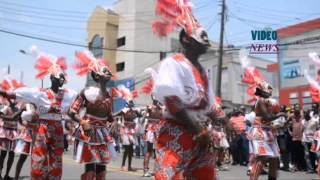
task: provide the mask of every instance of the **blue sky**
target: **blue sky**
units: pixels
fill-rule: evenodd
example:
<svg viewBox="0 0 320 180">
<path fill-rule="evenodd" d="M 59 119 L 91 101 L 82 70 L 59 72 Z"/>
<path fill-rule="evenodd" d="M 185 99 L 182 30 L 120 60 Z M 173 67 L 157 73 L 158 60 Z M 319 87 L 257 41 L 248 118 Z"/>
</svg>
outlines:
<svg viewBox="0 0 320 180">
<path fill-rule="evenodd" d="M 86 22 L 91 12 L 99 5 L 110 7 L 114 4 L 115 0 L 31 0 L 0 0 L 0 29 L 12 32 L 77 43 L 82 44 L 86 44 Z M 262 29 L 266 27 L 271 27 L 275 29 L 307 20 L 314 19 L 320 17 L 320 0 L 314 0 L 303 1 L 299 0 L 270 0 L 266 1 L 260 0 L 226 0 L 227 6 L 227 17 L 224 42 L 230 44 L 241 45 L 245 45 L 252 42 L 250 31 Z M 70 66 L 74 61 L 74 50 L 83 50 L 83 48 L 57 44 L 5 34 L 0 32 L 1 47 L 0 54 L 0 69 L 6 68 L 10 63 L 13 77 L 19 79 L 20 75 L 20 71 L 24 71 L 24 82 L 29 86 L 40 86 L 40 81 L 34 80 L 35 72 L 33 66 L 35 60 L 33 57 L 19 53 L 20 49 L 28 50 L 33 45 L 37 45 L 39 49 L 54 55 L 65 56 Z M 218 42 L 220 25 L 220 16 L 217 16 L 221 9 L 217 0 L 193 0 L 195 14 L 203 26 L 208 30 L 210 39 Z M 73 71 L 68 71 L 70 81 L 66 86 L 75 89 L 78 91 L 84 86 L 85 78 L 76 77 Z M 49 86 L 47 78 L 44 85 Z"/>
</svg>

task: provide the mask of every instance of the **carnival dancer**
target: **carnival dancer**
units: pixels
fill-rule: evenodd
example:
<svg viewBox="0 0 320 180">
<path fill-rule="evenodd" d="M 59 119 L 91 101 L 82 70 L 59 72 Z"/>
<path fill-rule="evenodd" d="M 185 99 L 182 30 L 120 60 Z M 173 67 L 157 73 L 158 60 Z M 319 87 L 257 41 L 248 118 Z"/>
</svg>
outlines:
<svg viewBox="0 0 320 180">
<path fill-rule="evenodd" d="M 97 87 L 91 86 L 82 90 L 70 108 L 69 115 L 72 119 L 79 123 L 80 127 L 74 133 L 75 138 L 74 147 L 74 159 L 79 163 L 85 164 L 85 173 L 81 175 L 81 179 L 86 180 L 90 180 L 95 179 L 99 180 L 105 179 L 106 173 L 106 166 L 109 162 L 111 157 L 110 152 L 114 152 L 112 144 L 112 139 L 107 128 L 107 122 L 113 122 L 112 111 L 112 96 L 107 92 L 106 87 L 107 82 L 111 79 L 112 76 L 111 71 L 104 59 L 95 59 L 90 52 L 86 51 L 84 52 L 76 52 L 75 56 L 78 62 L 75 66 L 75 68 L 79 75 L 84 75 L 91 73 L 92 78 L 97 83 Z M 85 114 L 80 115 L 80 111 L 83 107 L 85 110 Z"/>
<path fill-rule="evenodd" d="M 66 81 L 65 71 L 67 67 L 63 57 L 57 58 L 55 62 L 53 57 L 42 53 L 38 54 L 35 69 L 38 70 L 37 79 L 42 79 L 48 75 L 50 76 L 51 84 L 51 88 L 19 88 L 13 93 L 8 93 L 0 90 L 0 95 L 1 95 L 10 99 L 15 99 L 24 101 L 36 105 L 36 111 L 39 116 L 38 123 L 39 121 L 39 127 L 35 132 L 35 137 L 32 149 L 31 162 L 31 179 L 61 179 L 62 171 L 63 139 L 63 127 L 61 122 L 63 114 L 67 113 L 70 105 L 76 96 L 76 92 L 69 89 L 63 89 L 62 87 Z"/>
<path fill-rule="evenodd" d="M 16 138 L 16 144 L 14 152 L 17 154 L 20 154 L 18 161 L 16 166 L 15 179 L 19 179 L 20 173 L 23 166 L 27 158 L 31 152 L 31 148 L 33 136 L 33 130 L 37 127 L 38 127 L 36 122 L 38 118 L 37 114 L 35 113 L 35 109 L 33 105 L 24 103 L 19 103 L 19 113 L 20 111 L 19 116 L 21 117 L 17 117 L 18 122 L 18 134 Z M 7 92 L 11 92 L 19 88 L 24 87 L 23 83 L 19 83 L 15 80 L 12 80 L 10 84 L 7 80 Z M 15 119 L 10 119 L 13 120 Z"/>
<path fill-rule="evenodd" d="M 1 105 L 2 105 L 0 113 L 1 122 L 0 129 L 0 147 L 1 151 L 0 160 L 0 176 L 2 179 L 1 174 L 5 158 L 7 154 L 8 153 L 9 153 L 7 163 L 6 172 L 4 178 L 5 179 L 12 179 L 9 175 L 14 159 L 14 154 L 15 156 L 14 150 L 16 146 L 16 139 L 18 135 L 17 128 L 17 124 L 20 117 L 22 111 L 21 108 L 22 104 L 17 102 L 18 101 L 8 99 L 6 98 L 2 98 L 1 101 Z M 16 80 L 9 81 L 11 80 L 3 80 L 1 84 L 1 90 L 7 92 L 11 92 L 18 88 L 22 87 L 22 84 L 19 83 L 18 84 Z"/>
<path fill-rule="evenodd" d="M 210 137 L 206 125 L 208 119 L 208 115 L 213 115 L 212 105 L 214 100 L 211 87 L 209 84 L 205 69 L 201 66 L 198 60 L 199 56 L 205 53 L 210 45 L 207 34 L 193 16 L 189 2 L 185 1 L 173 1 L 157 0 L 156 12 L 162 19 L 153 23 L 153 30 L 157 35 L 164 36 L 178 27 L 182 27 L 179 40 L 184 49 L 183 53 L 174 55 L 162 61 L 158 73 L 154 79 L 155 85 L 153 94 L 158 101 L 165 106 L 167 111 L 163 114 L 164 118 L 160 123 L 161 124 L 156 149 L 157 154 L 155 176 L 156 179 L 216 179 L 215 164 L 215 159 L 213 153 L 209 151 Z M 167 16 L 168 14 L 172 15 L 172 11 L 174 16 Z"/>
<path fill-rule="evenodd" d="M 258 179 L 262 167 L 264 162 L 268 161 L 269 163 L 268 179 L 273 180 L 277 179 L 277 173 L 279 161 L 280 154 L 279 149 L 274 132 L 272 128 L 272 121 L 282 116 L 285 116 L 285 113 L 279 111 L 279 106 L 274 99 L 271 98 L 272 94 L 272 89 L 270 85 L 266 82 L 257 69 L 251 66 L 243 49 L 240 52 L 240 58 L 242 65 L 244 69 L 243 82 L 249 85 L 248 91 L 249 96 L 254 97 L 250 102 L 255 102 L 254 111 L 256 115 L 255 121 L 251 122 L 252 126 L 251 130 L 248 133 L 249 144 L 251 153 L 255 156 L 255 160 L 252 171 L 250 175 L 250 179 L 254 180 Z"/>
<path fill-rule="evenodd" d="M 23 107 L 23 112 L 21 113 L 21 117 L 19 123 L 19 133 L 16 139 L 17 139 L 15 151 L 16 154 L 20 154 L 19 159 L 16 166 L 15 179 L 19 179 L 20 173 L 25 162 L 27 158 L 31 153 L 32 147 L 32 142 L 34 138 L 34 134 L 33 132 L 39 127 L 37 122 L 38 118 L 38 116 L 33 105 L 28 103 L 26 104 L 24 103 L 22 109 Z"/>
<path fill-rule="evenodd" d="M 145 154 L 143 163 L 144 177 L 148 177 L 152 176 L 153 173 L 149 171 L 149 163 L 150 159 L 153 155 L 156 143 L 156 141 L 159 131 L 159 124 L 160 120 L 162 117 L 162 108 L 158 101 L 154 99 L 152 105 L 148 106 L 147 105 L 147 110 L 145 134 L 145 140 L 146 152 Z"/>
<path fill-rule="evenodd" d="M 234 132 L 235 136 L 232 143 L 233 159 L 233 163 L 238 163 L 241 165 L 245 166 L 248 164 L 249 158 L 249 146 L 246 131 L 246 126 L 245 117 L 242 113 L 240 109 L 235 108 L 231 117 L 229 121 Z"/>
<path fill-rule="evenodd" d="M 310 85 L 309 89 L 313 103 L 311 116 L 319 122 L 319 112 L 320 94 L 320 70 L 318 70 L 316 79 L 312 78 L 309 74 L 305 69 L 304 75 L 308 81 Z M 317 158 L 317 166 L 316 171 L 319 179 L 320 177 L 320 130 L 317 126 L 317 130 L 314 134 L 312 139 L 313 139 L 310 151 L 316 154 Z M 309 56 L 315 63 L 318 67 L 319 69 L 320 65 L 320 60 L 318 54 L 314 52 L 309 52 Z"/>
<path fill-rule="evenodd" d="M 145 129 L 145 146 L 146 153 L 145 151 L 143 166 L 144 172 L 143 177 L 149 177 L 153 175 L 151 174 L 154 174 L 149 171 L 149 162 L 151 157 L 155 151 L 156 144 L 156 140 L 159 133 L 159 124 L 161 117 L 162 119 L 163 106 L 153 97 L 152 92 L 154 89 L 154 81 L 152 77 L 154 76 L 156 72 L 152 69 L 148 67 L 145 71 L 145 72 L 150 74 L 151 78 L 147 80 L 145 84 L 143 85 L 140 92 L 146 95 L 151 95 L 152 103 L 152 104 L 147 106 L 146 108 Z"/>
<path fill-rule="evenodd" d="M 139 120 L 137 118 L 141 118 L 141 114 L 136 110 L 134 108 L 134 104 L 133 100 L 138 97 L 138 93 L 136 90 L 132 91 L 128 88 L 123 85 L 119 85 L 116 89 L 112 89 L 116 91 L 115 95 L 119 97 L 126 101 L 126 103 L 128 107 L 123 108 L 123 109 L 115 115 L 120 116 L 122 116 L 123 121 L 119 123 L 120 129 L 120 139 L 122 146 L 124 150 L 121 169 L 123 171 L 134 171 L 136 170 L 132 168 L 132 160 L 134 148 L 134 145 L 137 145 L 136 133 L 138 132 L 138 128 L 137 124 Z M 125 163 L 128 156 L 128 168 L 125 168 Z"/>
<path fill-rule="evenodd" d="M 134 104 L 132 100 L 130 100 L 128 104 L 128 108 L 123 109 L 123 114 L 124 120 L 121 125 L 120 132 L 120 136 L 122 145 L 124 149 L 123 155 L 122 162 L 121 170 L 126 171 L 135 171 L 132 167 L 133 147 L 136 143 L 135 135 L 136 133 L 136 124 L 134 120 L 139 116 L 140 116 L 138 112 L 137 111 L 132 108 L 134 108 Z M 125 168 L 125 164 L 127 157 L 128 159 L 128 166 L 129 167 Z"/>
<path fill-rule="evenodd" d="M 225 155 L 226 151 L 229 147 L 230 146 L 227 140 L 226 134 L 225 131 L 226 119 L 226 115 L 223 110 L 222 103 L 222 101 L 220 97 L 215 97 L 215 101 L 213 109 L 215 115 L 215 119 L 211 120 L 210 125 L 209 123 L 208 129 L 211 130 L 211 134 L 213 143 L 213 148 L 216 158 L 217 168 L 221 171 L 228 171 L 229 169 L 225 164 L 224 166 Z"/>
</svg>

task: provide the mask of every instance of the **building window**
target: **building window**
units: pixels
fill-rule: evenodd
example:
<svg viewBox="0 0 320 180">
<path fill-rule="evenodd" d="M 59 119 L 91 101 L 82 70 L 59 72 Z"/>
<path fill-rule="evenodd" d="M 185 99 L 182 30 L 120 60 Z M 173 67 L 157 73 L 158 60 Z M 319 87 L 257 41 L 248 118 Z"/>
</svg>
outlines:
<svg viewBox="0 0 320 180">
<path fill-rule="evenodd" d="M 125 62 L 120 62 L 122 63 L 117 63 L 116 66 L 116 71 L 119 72 L 124 71 L 125 67 Z"/>
<path fill-rule="evenodd" d="M 117 47 L 120 47 L 125 45 L 126 44 L 126 40 L 125 35 L 124 37 L 118 38 L 117 41 Z"/>
<path fill-rule="evenodd" d="M 103 37 L 98 36 L 100 35 L 95 35 L 91 42 L 89 44 L 89 49 L 96 58 L 102 58 L 103 56 Z"/>
</svg>

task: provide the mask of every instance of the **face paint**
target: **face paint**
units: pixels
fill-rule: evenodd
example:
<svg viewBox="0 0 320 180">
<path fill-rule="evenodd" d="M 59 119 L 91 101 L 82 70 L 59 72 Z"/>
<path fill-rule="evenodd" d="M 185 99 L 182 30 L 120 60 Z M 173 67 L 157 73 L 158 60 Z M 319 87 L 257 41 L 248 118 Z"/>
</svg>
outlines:
<svg viewBox="0 0 320 180">
<path fill-rule="evenodd" d="M 194 31 L 196 32 L 192 35 L 193 40 L 194 39 L 201 44 L 207 47 L 210 47 L 211 46 L 209 40 L 207 32 L 202 28 L 198 28 Z"/>
</svg>

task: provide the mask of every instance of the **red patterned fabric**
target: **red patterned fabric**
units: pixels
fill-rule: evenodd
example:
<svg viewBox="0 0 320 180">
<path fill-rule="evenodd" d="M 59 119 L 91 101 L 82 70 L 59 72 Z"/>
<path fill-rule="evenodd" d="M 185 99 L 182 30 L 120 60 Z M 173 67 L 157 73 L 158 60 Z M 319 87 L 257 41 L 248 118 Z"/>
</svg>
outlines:
<svg viewBox="0 0 320 180">
<path fill-rule="evenodd" d="M 165 106 L 166 105 L 168 111 L 170 111 L 170 114 L 174 115 L 178 112 L 183 109 L 183 107 L 179 107 L 177 102 L 181 102 L 180 101 L 178 97 L 174 96 L 170 96 L 172 97 L 166 97 L 165 102 L 166 102 Z M 182 103 L 178 103 L 180 104 Z"/>
<path fill-rule="evenodd" d="M 39 128 L 34 131 L 35 136 L 32 148 L 31 161 L 31 179 L 61 179 L 62 173 L 62 157 L 64 149 L 63 137 L 64 135 L 62 123 L 60 120 L 39 119 Z M 53 93 L 51 89 L 40 89 L 46 93 L 51 106 L 48 112 L 54 114 L 61 114 L 61 107 L 64 96 L 67 91 L 63 89 L 56 94 Z"/>
<path fill-rule="evenodd" d="M 112 141 L 112 137 L 111 137 L 107 128 L 107 121 L 109 117 L 103 118 L 96 117 L 89 114 L 87 114 L 81 119 L 86 121 L 92 128 L 84 130 L 82 125 L 75 131 L 74 135 L 75 139 L 74 144 L 74 153 L 73 155 L 76 162 L 85 164 L 90 163 L 100 163 L 105 164 L 109 163 L 110 159 L 110 153 L 107 145 Z M 99 99 L 93 102 L 86 101 L 84 94 L 80 94 L 70 107 L 70 111 L 77 114 L 78 114 L 81 107 L 91 108 L 91 110 L 94 106 L 96 110 L 101 112 L 102 110 L 106 112 L 111 113 L 112 104 L 109 98 L 102 100 Z"/>
<path fill-rule="evenodd" d="M 5 121 L 1 120 L 0 123 L 0 149 L 4 150 L 13 151 L 14 151 L 16 144 L 16 137 L 18 136 L 17 129 L 17 121 Z M 10 107 L 6 106 L 1 110 L 4 115 L 12 115 L 14 112 L 13 113 Z"/>
<path fill-rule="evenodd" d="M 216 175 L 214 154 L 207 149 L 201 148 L 199 144 L 193 139 L 193 135 L 189 133 L 182 127 L 172 122 L 165 120 L 161 121 L 159 136 L 157 140 L 157 146 L 156 151 L 157 151 L 155 175 L 155 179 L 159 180 L 176 179 L 178 180 L 183 179 L 199 179 L 213 180 L 217 179 Z"/>
<path fill-rule="evenodd" d="M 31 161 L 32 159 L 31 165 L 32 169 L 31 170 L 31 179 L 61 179 L 62 171 L 62 157 L 64 148 L 63 137 L 63 127 L 61 122 L 59 121 L 41 120 L 39 128 L 35 135 L 35 141 L 33 145 L 32 152 Z"/>
<path fill-rule="evenodd" d="M 237 117 L 234 116 L 230 118 L 230 122 L 233 128 L 236 133 L 236 134 L 240 135 L 241 134 L 245 131 L 246 126 L 244 116 L 240 115 L 241 116 L 235 116 Z"/>
<path fill-rule="evenodd" d="M 70 111 L 74 113 L 78 113 L 84 102 L 84 101 L 83 97 L 79 95 L 74 101 L 70 107 Z"/>
</svg>

